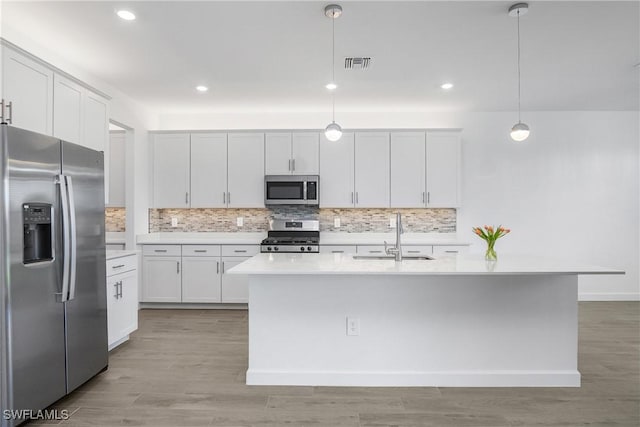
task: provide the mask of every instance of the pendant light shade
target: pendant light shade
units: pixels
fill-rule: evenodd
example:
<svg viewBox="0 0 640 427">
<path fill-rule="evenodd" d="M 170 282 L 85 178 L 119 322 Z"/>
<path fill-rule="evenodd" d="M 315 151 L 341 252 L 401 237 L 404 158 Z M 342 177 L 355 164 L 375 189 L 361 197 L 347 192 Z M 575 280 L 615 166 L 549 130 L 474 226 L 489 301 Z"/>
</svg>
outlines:
<svg viewBox="0 0 640 427">
<path fill-rule="evenodd" d="M 530 133 L 529 126 L 521 122 L 519 122 L 513 126 L 510 133 L 510 137 L 517 142 L 521 142 L 527 139 Z"/>
<path fill-rule="evenodd" d="M 342 6 L 335 4 L 331 4 L 325 7 L 324 12 L 325 16 L 332 20 L 332 76 L 331 87 L 327 86 L 332 92 L 332 121 L 325 129 L 325 136 L 328 141 L 334 142 L 339 140 L 342 136 L 342 127 L 335 122 L 335 90 L 337 87 L 335 77 L 335 20 L 342 15 Z"/>
<path fill-rule="evenodd" d="M 513 141 L 520 142 L 524 141 L 529 137 L 530 131 L 529 126 L 521 122 L 521 90 L 520 53 L 520 16 L 528 12 L 528 3 L 516 3 L 509 8 L 508 12 L 509 16 L 517 18 L 517 59 L 518 81 L 518 122 L 511 128 L 510 136 Z"/>
<path fill-rule="evenodd" d="M 325 129 L 325 135 L 326 139 L 332 142 L 338 141 L 342 136 L 342 130 L 341 126 L 334 122 L 331 122 Z"/>
</svg>

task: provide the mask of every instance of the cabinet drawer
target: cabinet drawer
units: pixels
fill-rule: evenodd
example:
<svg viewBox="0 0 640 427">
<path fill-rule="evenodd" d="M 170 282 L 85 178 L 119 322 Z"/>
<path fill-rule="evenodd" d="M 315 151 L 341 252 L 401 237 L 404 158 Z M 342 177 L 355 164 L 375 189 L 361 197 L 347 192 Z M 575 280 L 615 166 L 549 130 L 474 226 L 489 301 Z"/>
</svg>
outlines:
<svg viewBox="0 0 640 427">
<path fill-rule="evenodd" d="M 385 247 L 382 245 L 358 245 L 357 248 L 357 254 L 365 255 L 369 254 L 374 255 L 381 255 L 385 254 Z M 389 243 L 389 246 L 393 246 L 395 244 L 393 243 Z"/>
<path fill-rule="evenodd" d="M 320 245 L 320 253 L 335 253 L 356 254 L 356 246 L 342 245 Z"/>
<path fill-rule="evenodd" d="M 259 245 L 222 245 L 222 256 L 248 256 L 246 257 L 257 255 L 260 251 Z"/>
<path fill-rule="evenodd" d="M 460 245 L 450 245 L 446 246 L 433 246 L 433 255 L 454 255 L 458 253 L 466 253 L 468 249 L 468 246 Z"/>
<path fill-rule="evenodd" d="M 220 256 L 221 250 L 219 245 L 182 245 L 182 255 L 185 256 L 216 256 L 214 257 Z"/>
<path fill-rule="evenodd" d="M 181 256 L 181 245 L 143 245 L 143 254 L 146 256 Z"/>
<path fill-rule="evenodd" d="M 137 257 L 138 256 L 134 255 L 129 256 L 107 260 L 106 265 L 106 271 L 107 277 L 111 276 L 115 274 L 118 274 L 138 269 L 137 268 Z"/>
<path fill-rule="evenodd" d="M 403 255 L 431 255 L 433 252 L 433 247 L 430 245 L 416 245 L 414 246 L 410 245 L 404 246 L 403 244 Z"/>
</svg>

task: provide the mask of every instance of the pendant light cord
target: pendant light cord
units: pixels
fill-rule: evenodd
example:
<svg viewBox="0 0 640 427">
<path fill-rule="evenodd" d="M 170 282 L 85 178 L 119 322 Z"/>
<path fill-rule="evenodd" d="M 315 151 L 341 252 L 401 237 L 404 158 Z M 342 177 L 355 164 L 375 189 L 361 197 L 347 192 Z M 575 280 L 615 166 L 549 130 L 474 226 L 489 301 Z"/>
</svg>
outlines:
<svg viewBox="0 0 640 427">
<path fill-rule="evenodd" d="M 332 18 L 331 16 L 332 22 L 332 82 L 334 85 L 336 84 L 335 79 L 335 18 L 336 20 L 335 12 L 335 8 L 332 12 Z M 333 89 L 332 94 L 332 122 L 335 123 L 335 89 Z"/>
<path fill-rule="evenodd" d="M 520 63 L 521 59 L 520 48 L 520 10 L 517 10 L 517 60 L 518 82 L 518 122 L 521 123 L 521 68 Z"/>
</svg>

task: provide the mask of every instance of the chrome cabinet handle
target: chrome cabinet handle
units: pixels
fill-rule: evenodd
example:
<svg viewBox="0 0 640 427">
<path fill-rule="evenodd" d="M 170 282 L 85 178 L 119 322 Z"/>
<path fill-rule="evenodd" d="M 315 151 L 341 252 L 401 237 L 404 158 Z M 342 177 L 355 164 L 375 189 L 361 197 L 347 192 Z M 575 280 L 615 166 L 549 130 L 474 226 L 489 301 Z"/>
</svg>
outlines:
<svg viewBox="0 0 640 427">
<path fill-rule="evenodd" d="M 122 264 L 118 265 L 112 266 L 112 269 L 116 269 L 121 268 L 125 266 L 124 264 Z"/>
<path fill-rule="evenodd" d="M 344 250 L 332 250 L 332 253 L 344 253 Z"/>
<path fill-rule="evenodd" d="M 4 114 L 5 104 L 4 99 L 1 99 L 0 102 L 0 123 L 4 123 Z"/>
<path fill-rule="evenodd" d="M 122 298 L 123 294 L 122 293 L 122 287 L 123 283 L 124 282 L 120 281 L 118 283 L 118 290 L 119 288 L 118 297 L 121 298 Z"/>
<path fill-rule="evenodd" d="M 445 253 L 457 253 L 460 251 L 456 250 L 445 250 Z"/>
<path fill-rule="evenodd" d="M 248 251 L 246 250 L 234 250 L 235 253 L 245 253 Z"/>
<path fill-rule="evenodd" d="M 188 204 L 189 202 L 189 196 L 188 192 L 185 192 L 185 204 Z"/>
<path fill-rule="evenodd" d="M 411 253 L 420 253 L 420 251 L 418 250 L 409 250 L 406 252 Z"/>
<path fill-rule="evenodd" d="M 13 108 L 12 103 L 11 101 L 6 104 L 6 108 L 8 111 L 7 123 L 12 124 L 12 118 Z"/>
<path fill-rule="evenodd" d="M 356 204 L 359 204 L 359 192 L 356 192 L 355 195 L 355 200 Z"/>
<path fill-rule="evenodd" d="M 288 161 L 288 171 L 292 171 L 291 160 L 290 158 Z"/>
<path fill-rule="evenodd" d="M 294 171 L 294 173 L 296 168 L 295 165 L 295 159 L 296 158 L 292 159 L 292 171 Z"/>
<path fill-rule="evenodd" d="M 115 289 L 115 294 L 112 296 L 117 299 L 118 299 L 119 295 L 118 289 L 119 283 L 120 282 L 117 282 L 113 285 Z"/>
<path fill-rule="evenodd" d="M 206 250 L 194 250 L 195 253 L 205 253 L 208 251 Z"/>
<path fill-rule="evenodd" d="M 431 203 L 430 202 L 430 192 L 427 192 L 427 204 Z"/>
<path fill-rule="evenodd" d="M 222 265 L 222 274 L 224 274 L 225 270 L 225 263 L 223 260 Z"/>
<path fill-rule="evenodd" d="M 227 203 L 230 204 L 231 202 L 230 192 L 227 192 Z"/>
<path fill-rule="evenodd" d="M 226 204 L 226 192 L 223 192 L 223 204 Z"/>
<path fill-rule="evenodd" d="M 354 192 L 351 192 L 351 202 L 353 205 L 354 201 Z"/>
<path fill-rule="evenodd" d="M 166 250 L 156 250 L 158 249 L 154 250 L 154 252 L 159 253 L 165 253 L 168 251 Z"/>
<path fill-rule="evenodd" d="M 180 272 L 180 263 L 179 261 L 175 262 L 177 263 L 177 274 L 181 273 Z"/>
<path fill-rule="evenodd" d="M 422 192 L 422 203 L 425 203 L 425 192 Z"/>
<path fill-rule="evenodd" d="M 369 253 L 381 253 L 384 251 L 380 250 L 369 250 Z"/>
<path fill-rule="evenodd" d="M 219 274 L 220 272 L 220 262 L 218 261 L 216 262 L 217 266 L 217 270 L 216 274 Z"/>
</svg>

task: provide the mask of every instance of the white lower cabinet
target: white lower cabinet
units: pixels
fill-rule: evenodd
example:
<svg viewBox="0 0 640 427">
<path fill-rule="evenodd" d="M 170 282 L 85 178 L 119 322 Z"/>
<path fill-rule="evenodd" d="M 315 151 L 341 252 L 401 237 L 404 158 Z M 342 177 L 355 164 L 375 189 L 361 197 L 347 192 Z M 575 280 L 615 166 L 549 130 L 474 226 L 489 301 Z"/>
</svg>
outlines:
<svg viewBox="0 0 640 427">
<path fill-rule="evenodd" d="M 384 245 L 357 245 L 357 254 L 362 255 L 385 255 L 385 249 Z M 389 246 L 394 246 L 396 242 L 388 242 Z"/>
<path fill-rule="evenodd" d="M 142 302 L 163 302 L 168 303 L 181 302 L 181 263 L 182 261 L 180 256 L 151 256 L 145 255 L 143 263 L 143 279 Z"/>
<path fill-rule="evenodd" d="M 221 302 L 221 287 L 220 282 L 221 272 L 220 259 L 217 257 L 182 257 L 182 302 L 201 303 L 212 303 Z"/>
<path fill-rule="evenodd" d="M 339 253 L 350 254 L 355 254 L 357 250 L 357 247 L 353 245 L 320 245 L 320 253 L 336 253 L 341 254 Z"/>
<path fill-rule="evenodd" d="M 467 253 L 469 247 L 461 245 L 448 245 L 444 246 L 433 246 L 433 255 L 451 255 L 461 253 Z"/>
<path fill-rule="evenodd" d="M 138 288 L 137 255 L 131 255 L 127 257 L 118 258 L 107 261 L 107 278 L 106 282 L 107 290 L 108 347 L 110 350 L 129 339 L 130 334 L 138 328 Z"/>
<path fill-rule="evenodd" d="M 248 303 L 248 276 L 225 275 L 225 272 L 259 252 L 259 245 L 144 245 L 142 302 L 157 303 Z"/>
<path fill-rule="evenodd" d="M 244 261 L 248 260 L 251 257 L 222 257 L 222 278 L 221 282 L 222 300 L 223 303 L 247 303 L 249 295 L 248 288 L 248 276 L 244 275 L 231 275 L 225 274 L 225 272 Z"/>
</svg>

